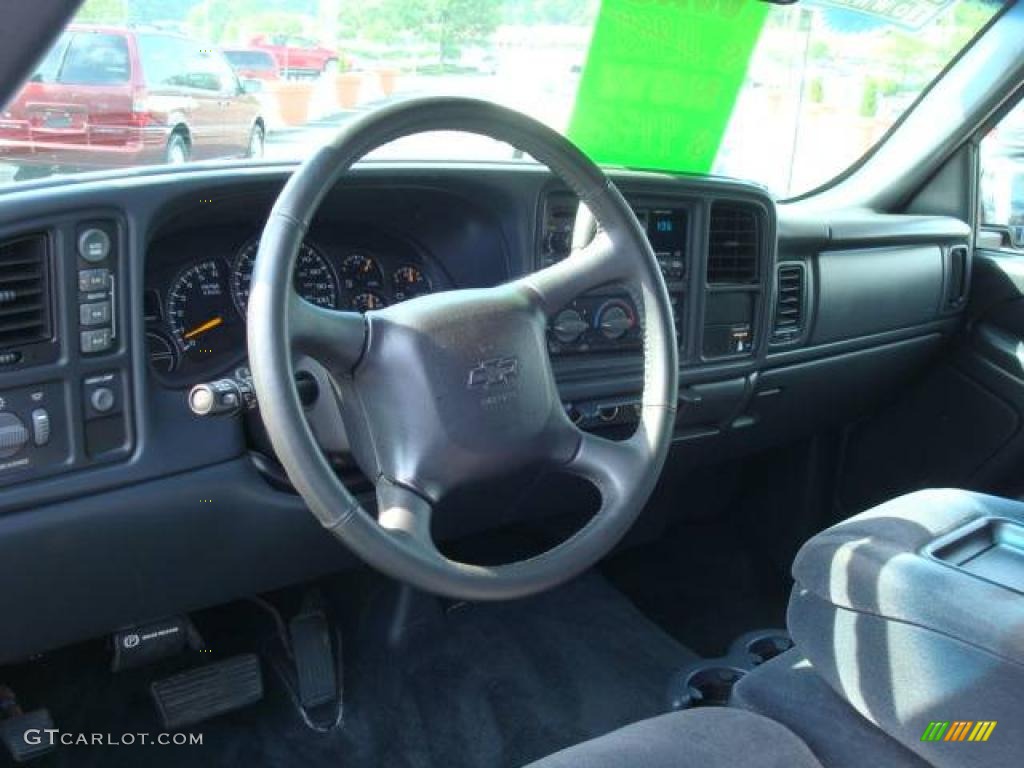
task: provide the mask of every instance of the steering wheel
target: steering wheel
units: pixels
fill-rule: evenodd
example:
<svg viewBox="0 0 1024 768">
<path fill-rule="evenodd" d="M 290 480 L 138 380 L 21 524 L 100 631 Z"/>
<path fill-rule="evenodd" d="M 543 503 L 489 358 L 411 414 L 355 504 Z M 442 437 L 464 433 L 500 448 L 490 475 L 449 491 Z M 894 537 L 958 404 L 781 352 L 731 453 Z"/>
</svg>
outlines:
<svg viewBox="0 0 1024 768">
<path fill-rule="evenodd" d="M 487 102 L 458 98 L 408 100 L 361 116 L 299 167 L 281 192 L 268 218 L 255 262 L 248 312 L 248 349 L 254 385 L 269 438 L 292 483 L 319 521 L 370 566 L 421 589 L 458 599 L 491 600 L 523 596 L 555 586 L 593 565 L 618 542 L 639 514 L 655 485 L 671 442 L 678 391 L 677 344 L 667 291 L 655 255 L 631 208 L 604 173 L 567 139 L 524 115 Z M 508 142 L 545 165 L 585 202 L 599 226 L 596 238 L 561 262 L 501 286 L 430 294 L 363 315 L 317 307 L 297 296 L 292 278 L 297 252 L 323 197 L 361 157 L 390 141 L 426 131 L 461 131 Z M 579 475 L 596 485 L 601 497 L 600 510 L 572 537 L 536 557 L 494 567 L 455 562 L 440 553 L 431 534 L 432 510 L 445 495 L 466 482 L 476 484 L 530 467 L 547 467 Z M 615 442 L 577 429 L 561 404 L 546 344 L 547 319 L 585 291 L 613 283 L 624 283 L 637 302 L 643 328 L 644 376 L 638 427 L 629 439 Z M 294 383 L 293 355 L 301 352 L 323 363 L 340 395 L 343 419 L 355 459 L 376 487 L 377 514 L 366 511 L 341 482 L 322 453 L 306 421 Z"/>
</svg>

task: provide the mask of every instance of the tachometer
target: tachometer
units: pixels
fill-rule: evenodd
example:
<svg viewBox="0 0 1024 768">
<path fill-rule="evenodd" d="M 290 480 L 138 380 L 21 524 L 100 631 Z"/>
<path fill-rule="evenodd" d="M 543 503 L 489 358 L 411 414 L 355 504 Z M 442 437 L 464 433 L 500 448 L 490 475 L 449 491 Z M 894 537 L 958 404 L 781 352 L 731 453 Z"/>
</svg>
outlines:
<svg viewBox="0 0 1024 768">
<path fill-rule="evenodd" d="M 325 258 L 312 246 L 303 242 L 298 253 L 294 274 L 294 283 L 296 291 L 306 301 L 325 308 L 335 308 L 338 304 L 338 281 L 332 269 Z M 254 263 L 259 244 L 258 239 L 245 245 L 236 257 L 231 277 L 231 293 L 239 313 L 245 318 L 251 286 Z"/>
<path fill-rule="evenodd" d="M 203 357 L 225 351 L 233 339 L 233 327 L 237 322 L 228 293 L 227 281 L 219 261 L 211 259 L 190 266 L 180 273 L 169 290 L 167 300 L 167 322 L 172 335 L 181 350 L 191 357 Z"/>
<path fill-rule="evenodd" d="M 417 266 L 406 264 L 396 269 L 392 275 L 392 284 L 395 300 L 399 302 L 432 292 L 429 279 Z"/>
</svg>

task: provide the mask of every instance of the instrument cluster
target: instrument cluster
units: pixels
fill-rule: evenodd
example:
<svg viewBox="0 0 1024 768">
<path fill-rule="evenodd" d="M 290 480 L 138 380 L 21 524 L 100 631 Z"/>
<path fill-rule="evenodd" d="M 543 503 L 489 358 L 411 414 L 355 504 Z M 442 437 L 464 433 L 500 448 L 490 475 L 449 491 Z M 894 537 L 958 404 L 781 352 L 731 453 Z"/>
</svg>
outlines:
<svg viewBox="0 0 1024 768">
<path fill-rule="evenodd" d="M 185 383 L 241 362 L 245 351 L 245 321 L 259 239 L 255 236 L 230 253 L 191 260 L 146 289 L 147 334 L 151 367 L 160 375 L 173 383 Z M 309 302 L 325 308 L 369 312 L 447 287 L 436 270 L 429 269 L 419 253 L 410 248 L 385 245 L 367 247 L 344 244 L 325 246 L 310 238 L 301 245 L 294 273 L 295 291 Z"/>
</svg>

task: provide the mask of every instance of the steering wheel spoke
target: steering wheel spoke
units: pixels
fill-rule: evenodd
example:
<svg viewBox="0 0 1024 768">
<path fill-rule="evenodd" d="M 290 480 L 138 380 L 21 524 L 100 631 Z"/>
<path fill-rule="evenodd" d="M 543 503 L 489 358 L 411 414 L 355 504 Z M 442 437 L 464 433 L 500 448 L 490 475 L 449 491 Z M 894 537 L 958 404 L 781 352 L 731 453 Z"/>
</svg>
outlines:
<svg viewBox="0 0 1024 768">
<path fill-rule="evenodd" d="M 572 427 L 579 435 L 579 446 L 574 455 L 567 461 L 557 466 L 561 471 L 581 477 L 594 484 L 602 496 L 602 510 L 615 508 L 627 499 L 637 477 L 643 473 L 646 462 L 654 461 L 654 452 L 646 433 L 645 427 L 641 424 L 634 435 L 628 439 L 620 441 L 610 439 Z"/>
<path fill-rule="evenodd" d="M 619 258 L 618 249 L 608 232 L 600 231 L 588 245 L 574 252 L 565 259 L 520 279 L 517 283 L 531 292 L 537 297 L 546 315 L 553 315 L 580 295 L 596 288 L 630 278 L 630 260 Z"/>
<path fill-rule="evenodd" d="M 344 375 L 353 369 L 362 356 L 366 341 L 367 330 L 365 318 L 357 312 L 328 309 L 313 304 L 300 297 L 292 288 L 288 298 L 288 327 L 293 349 L 306 354 L 325 365 L 335 375 Z"/>
<path fill-rule="evenodd" d="M 431 559 L 444 560 L 438 551 L 431 532 L 431 524 L 433 513 L 433 505 L 422 496 L 402 486 L 397 485 L 385 479 L 381 479 L 377 485 L 377 499 L 378 505 L 377 522 L 383 530 L 400 539 Z"/>
</svg>

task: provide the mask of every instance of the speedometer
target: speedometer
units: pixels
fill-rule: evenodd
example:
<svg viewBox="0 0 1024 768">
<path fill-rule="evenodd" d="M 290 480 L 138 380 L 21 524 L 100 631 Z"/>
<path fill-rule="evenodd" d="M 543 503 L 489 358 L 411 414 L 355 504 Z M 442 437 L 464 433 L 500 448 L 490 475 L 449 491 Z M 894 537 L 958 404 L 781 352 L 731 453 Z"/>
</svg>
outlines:
<svg viewBox="0 0 1024 768">
<path fill-rule="evenodd" d="M 296 291 L 306 301 L 325 308 L 336 308 L 338 301 L 338 281 L 332 269 L 322 254 L 309 244 L 302 243 L 297 257 L 294 275 L 294 283 Z M 254 262 L 260 241 L 256 240 L 245 245 L 236 257 L 231 279 L 231 291 L 234 302 L 240 314 L 245 318 L 251 287 Z"/>
<path fill-rule="evenodd" d="M 177 276 L 168 293 L 167 304 L 167 322 L 172 335 L 181 350 L 190 357 L 199 358 L 225 353 L 234 346 L 234 334 L 237 321 L 233 314 L 226 282 L 220 261 L 211 259 L 190 265 Z"/>
</svg>

